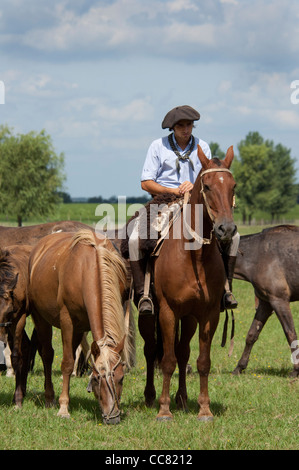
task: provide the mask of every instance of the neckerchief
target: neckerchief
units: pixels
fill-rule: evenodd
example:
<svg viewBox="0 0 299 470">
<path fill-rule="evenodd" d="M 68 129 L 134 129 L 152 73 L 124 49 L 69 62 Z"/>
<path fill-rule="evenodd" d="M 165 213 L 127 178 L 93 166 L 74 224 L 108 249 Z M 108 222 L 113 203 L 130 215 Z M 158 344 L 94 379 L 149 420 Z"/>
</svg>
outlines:
<svg viewBox="0 0 299 470">
<path fill-rule="evenodd" d="M 194 148 L 195 142 L 193 135 L 191 135 L 191 143 L 190 148 L 186 153 L 185 155 L 181 155 L 179 151 L 177 149 L 173 140 L 173 133 L 168 135 L 168 139 L 170 146 L 172 150 L 176 155 L 177 156 L 176 163 L 176 168 L 179 174 L 180 172 L 180 167 L 179 160 L 184 160 L 182 161 L 188 160 L 191 166 L 193 171 L 194 171 L 194 165 L 191 159 L 190 160 L 190 155 L 192 152 Z"/>
</svg>

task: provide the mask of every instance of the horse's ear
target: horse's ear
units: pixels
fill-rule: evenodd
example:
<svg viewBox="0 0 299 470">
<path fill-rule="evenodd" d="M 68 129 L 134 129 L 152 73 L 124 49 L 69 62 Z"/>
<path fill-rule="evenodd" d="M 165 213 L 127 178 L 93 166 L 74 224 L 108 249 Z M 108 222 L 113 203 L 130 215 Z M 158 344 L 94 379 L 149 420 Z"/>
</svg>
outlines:
<svg viewBox="0 0 299 470">
<path fill-rule="evenodd" d="M 114 351 L 118 353 L 119 355 L 120 353 L 124 348 L 124 345 L 126 336 L 125 334 L 123 338 L 120 342 L 114 349 Z"/>
<path fill-rule="evenodd" d="M 197 147 L 198 149 L 198 157 L 201 163 L 204 170 L 207 168 L 209 161 L 209 160 L 204 153 L 199 144 Z"/>
<path fill-rule="evenodd" d="M 95 359 L 100 355 L 100 349 L 96 341 L 93 341 L 92 345 L 91 346 L 91 353 Z"/>
<path fill-rule="evenodd" d="M 227 151 L 226 154 L 226 156 L 223 162 L 224 162 L 225 167 L 229 169 L 233 160 L 234 156 L 233 146 L 230 146 Z"/>
</svg>

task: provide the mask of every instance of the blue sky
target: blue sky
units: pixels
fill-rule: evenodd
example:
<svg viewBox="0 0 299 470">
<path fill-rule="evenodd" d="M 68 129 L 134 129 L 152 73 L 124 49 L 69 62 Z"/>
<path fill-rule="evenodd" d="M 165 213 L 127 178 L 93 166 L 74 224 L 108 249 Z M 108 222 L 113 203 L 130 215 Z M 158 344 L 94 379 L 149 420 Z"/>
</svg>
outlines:
<svg viewBox="0 0 299 470">
<path fill-rule="evenodd" d="M 193 133 L 207 142 L 216 141 L 224 151 L 232 144 L 237 152 L 237 144 L 251 131 L 258 131 L 265 138 L 289 147 L 299 169 L 299 104 L 291 103 L 291 83 L 299 78 L 299 3 L 294 0 L 208 0 L 114 0 L 0 0 L 0 80 L 5 84 L 5 104 L 0 104 L 0 123 L 13 127 L 16 133 L 45 130 L 51 135 L 56 152 L 64 152 L 67 178 L 65 188 L 73 197 L 141 195 L 140 176 L 145 155 L 152 140 L 167 134 L 167 130 L 162 130 L 161 123 L 166 113 L 175 106 L 187 104 L 197 109 L 202 116 Z"/>
</svg>

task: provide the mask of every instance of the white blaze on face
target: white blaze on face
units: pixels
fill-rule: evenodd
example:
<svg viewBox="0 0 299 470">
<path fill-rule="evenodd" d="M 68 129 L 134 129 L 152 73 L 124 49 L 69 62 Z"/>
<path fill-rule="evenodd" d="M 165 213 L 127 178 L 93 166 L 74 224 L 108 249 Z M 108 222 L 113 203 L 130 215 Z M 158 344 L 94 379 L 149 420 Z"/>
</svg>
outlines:
<svg viewBox="0 0 299 470">
<path fill-rule="evenodd" d="M 222 176 L 220 176 L 219 179 L 222 184 L 224 180 Z"/>
</svg>

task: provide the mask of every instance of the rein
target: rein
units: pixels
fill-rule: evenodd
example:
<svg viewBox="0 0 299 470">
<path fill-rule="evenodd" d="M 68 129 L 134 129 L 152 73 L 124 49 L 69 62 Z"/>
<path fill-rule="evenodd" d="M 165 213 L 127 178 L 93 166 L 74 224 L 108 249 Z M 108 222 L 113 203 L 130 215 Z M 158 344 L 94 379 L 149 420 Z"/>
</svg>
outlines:
<svg viewBox="0 0 299 470">
<path fill-rule="evenodd" d="M 184 196 L 183 211 L 183 218 L 185 226 L 190 236 L 197 242 L 201 245 L 207 244 L 211 244 L 213 237 L 214 225 L 213 227 L 210 233 L 210 238 L 205 238 L 201 237 L 188 223 L 186 219 L 186 206 L 189 201 L 190 197 L 190 193 L 186 192 Z M 204 191 L 204 187 L 202 177 L 206 174 L 214 172 L 227 172 L 232 174 L 230 170 L 225 168 L 214 168 L 203 171 L 200 175 L 201 181 L 201 188 L 200 193 L 203 195 L 204 203 L 211 221 L 214 224 L 214 217 L 208 202 Z"/>
</svg>

